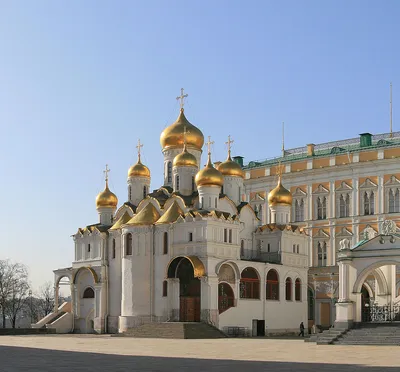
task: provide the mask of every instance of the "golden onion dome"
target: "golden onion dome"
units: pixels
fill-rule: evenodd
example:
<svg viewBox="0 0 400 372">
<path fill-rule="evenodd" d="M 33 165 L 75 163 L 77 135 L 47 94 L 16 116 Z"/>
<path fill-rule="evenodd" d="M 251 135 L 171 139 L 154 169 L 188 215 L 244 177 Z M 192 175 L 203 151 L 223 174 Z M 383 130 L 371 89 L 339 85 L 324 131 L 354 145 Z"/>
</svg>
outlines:
<svg viewBox="0 0 400 372">
<path fill-rule="evenodd" d="M 140 155 L 139 154 L 137 163 L 129 168 L 128 173 L 128 178 L 133 177 L 143 177 L 150 178 L 150 172 L 149 168 L 141 163 Z"/>
<path fill-rule="evenodd" d="M 239 164 L 231 159 L 230 151 L 229 151 L 227 160 L 226 160 L 218 165 L 217 169 L 225 176 L 231 176 L 244 178 L 245 175 L 244 172 Z"/>
<path fill-rule="evenodd" d="M 288 190 L 282 185 L 281 181 L 281 177 L 279 177 L 278 185 L 268 194 L 268 202 L 270 206 L 280 205 L 284 205 L 291 206 L 292 204 L 292 196 L 289 190 Z"/>
<path fill-rule="evenodd" d="M 96 200 L 96 208 L 116 208 L 118 203 L 118 199 L 116 195 L 109 190 L 108 185 L 108 180 L 106 180 L 106 185 L 104 190 L 97 195 Z"/>
<path fill-rule="evenodd" d="M 175 157 L 173 161 L 173 166 L 180 167 L 178 166 L 189 167 L 197 167 L 197 160 L 195 156 L 187 151 L 187 149 L 186 144 L 185 144 L 182 152 Z"/>
<path fill-rule="evenodd" d="M 190 123 L 186 118 L 184 114 L 184 110 L 182 107 L 180 113 L 177 119 L 173 124 L 169 126 L 161 133 L 160 142 L 163 150 L 167 149 L 178 148 L 182 148 L 184 144 L 184 138 L 185 126 L 187 131 L 186 136 L 187 144 L 189 148 L 194 148 L 200 151 L 204 144 L 204 137 L 202 132 L 195 126 Z"/>
<path fill-rule="evenodd" d="M 197 186 L 218 186 L 222 187 L 224 183 L 224 179 L 222 174 L 220 171 L 213 167 L 211 160 L 211 155 L 209 152 L 208 157 L 208 161 L 206 166 L 196 174 L 195 181 Z"/>
</svg>

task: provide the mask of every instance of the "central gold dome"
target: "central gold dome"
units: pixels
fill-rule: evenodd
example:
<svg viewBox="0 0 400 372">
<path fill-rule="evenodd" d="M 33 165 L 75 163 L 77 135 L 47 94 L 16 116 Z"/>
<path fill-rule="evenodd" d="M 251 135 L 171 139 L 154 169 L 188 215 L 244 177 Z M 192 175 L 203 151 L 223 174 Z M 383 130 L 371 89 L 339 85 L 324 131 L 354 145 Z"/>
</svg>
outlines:
<svg viewBox="0 0 400 372">
<path fill-rule="evenodd" d="M 199 171 L 196 176 L 195 180 L 197 187 L 202 186 L 218 186 L 222 187 L 224 183 L 224 179 L 222 174 L 218 169 L 214 168 L 211 162 L 211 157 L 209 153 L 208 157 L 208 161 L 206 167 Z"/>
<path fill-rule="evenodd" d="M 187 151 L 186 145 L 185 144 L 183 151 L 174 158 L 173 162 L 173 166 L 182 166 L 193 167 L 197 167 L 197 161 L 195 156 Z"/>
<path fill-rule="evenodd" d="M 280 205 L 284 205 L 291 206 L 292 204 L 292 196 L 289 190 L 288 190 L 282 185 L 281 181 L 281 177 L 279 177 L 278 185 L 268 194 L 268 202 L 270 206 Z"/>
<path fill-rule="evenodd" d="M 229 153 L 227 160 L 218 165 L 217 169 L 225 176 L 232 176 L 244 178 L 245 174 L 240 165 L 236 162 L 232 160 L 230 155 Z"/>
<path fill-rule="evenodd" d="M 116 208 L 118 203 L 118 199 L 116 195 L 109 190 L 108 185 L 108 181 L 106 181 L 106 186 L 104 190 L 100 193 L 98 195 L 96 198 L 96 208 Z"/>
<path fill-rule="evenodd" d="M 184 144 L 184 132 L 186 127 L 187 132 L 186 136 L 187 142 L 187 146 L 190 148 L 194 148 L 201 151 L 204 144 L 204 137 L 202 132 L 195 126 L 190 123 L 186 118 L 184 114 L 184 110 L 182 108 L 177 119 L 173 124 L 169 126 L 161 133 L 160 142 L 163 150 L 168 149 L 178 148 L 182 148 Z"/>
<path fill-rule="evenodd" d="M 133 177 L 141 177 L 150 178 L 150 172 L 149 168 L 141 163 L 140 155 L 139 155 L 137 163 L 129 168 L 128 173 L 128 178 Z"/>
</svg>

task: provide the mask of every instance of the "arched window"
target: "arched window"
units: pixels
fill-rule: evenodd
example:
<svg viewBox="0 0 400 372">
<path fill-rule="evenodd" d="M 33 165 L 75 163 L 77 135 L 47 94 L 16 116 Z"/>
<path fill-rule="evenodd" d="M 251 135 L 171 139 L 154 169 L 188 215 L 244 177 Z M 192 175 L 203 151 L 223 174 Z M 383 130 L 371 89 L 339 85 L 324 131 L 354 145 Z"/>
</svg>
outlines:
<svg viewBox="0 0 400 372">
<path fill-rule="evenodd" d="M 243 257 L 244 255 L 244 240 L 241 240 L 240 252 L 240 256 Z"/>
<path fill-rule="evenodd" d="M 116 255 L 116 243 L 115 239 L 113 239 L 112 246 L 112 258 L 115 259 Z"/>
<path fill-rule="evenodd" d="M 170 183 L 172 182 L 172 162 L 168 162 L 167 167 L 167 182 Z"/>
<path fill-rule="evenodd" d="M 308 289 L 308 320 L 314 320 L 314 296 L 313 292 L 309 287 Z"/>
<path fill-rule="evenodd" d="M 301 281 L 298 277 L 295 281 L 295 301 L 301 301 Z"/>
<path fill-rule="evenodd" d="M 143 198 L 146 198 L 147 194 L 147 187 L 145 186 L 143 186 Z"/>
<path fill-rule="evenodd" d="M 300 249 L 299 248 L 299 244 L 297 244 L 297 254 L 299 254 Z"/>
<path fill-rule="evenodd" d="M 129 198 L 129 200 L 132 200 L 132 190 L 130 185 L 128 188 Z"/>
<path fill-rule="evenodd" d="M 164 232 L 163 239 L 163 254 L 168 254 L 168 232 Z"/>
<path fill-rule="evenodd" d="M 295 202 L 295 222 L 300 222 L 304 220 L 304 202 L 303 198 L 299 199 L 296 199 Z"/>
<path fill-rule="evenodd" d="M 318 262 L 318 266 L 326 266 L 327 262 L 327 243 L 324 241 L 319 241 L 317 244 Z"/>
<path fill-rule="evenodd" d="M 400 212 L 400 196 L 399 189 L 397 188 L 395 189 L 390 189 L 389 192 L 389 213 L 396 213 Z"/>
<path fill-rule="evenodd" d="M 350 214 L 350 198 L 349 194 L 341 194 L 339 200 L 339 217 L 348 217 Z"/>
<path fill-rule="evenodd" d="M 126 237 L 126 247 L 125 251 L 126 251 L 125 255 L 128 256 L 128 255 L 132 255 L 132 234 L 130 233 L 128 233 Z"/>
<path fill-rule="evenodd" d="M 292 301 L 292 281 L 290 277 L 287 277 L 285 283 L 285 295 L 286 301 Z"/>
<path fill-rule="evenodd" d="M 241 274 L 240 285 L 240 298 L 247 299 L 260 299 L 260 280 L 256 270 L 254 268 L 248 267 L 243 270 Z"/>
<path fill-rule="evenodd" d="M 326 216 L 327 200 L 325 196 L 323 197 L 318 197 L 317 200 L 317 219 L 319 220 L 326 219 Z"/>
<path fill-rule="evenodd" d="M 234 295 L 233 291 L 231 287 L 228 283 L 219 283 L 218 288 L 218 306 L 219 312 L 220 314 L 225 311 L 234 306 Z"/>
<path fill-rule="evenodd" d="M 191 183 L 192 187 L 192 191 L 196 190 L 195 189 L 195 178 L 196 177 L 192 176 L 192 182 Z"/>
<path fill-rule="evenodd" d="M 89 288 L 86 288 L 83 294 L 83 298 L 94 298 L 95 296 L 94 291 L 91 287 L 87 287 Z"/>
<path fill-rule="evenodd" d="M 266 299 L 269 300 L 279 300 L 279 279 L 276 270 L 272 269 L 268 271 L 266 283 Z"/>
<path fill-rule="evenodd" d="M 365 192 L 363 197 L 364 199 L 364 215 L 373 215 L 374 213 L 374 193 L 372 190 L 369 195 L 368 192 Z"/>
<path fill-rule="evenodd" d="M 165 281 L 163 281 L 163 285 L 162 294 L 163 297 L 167 297 L 168 295 L 168 283 L 165 279 Z"/>
<path fill-rule="evenodd" d="M 180 182 L 179 175 L 177 175 L 176 178 L 176 190 L 179 191 L 180 186 Z"/>
</svg>

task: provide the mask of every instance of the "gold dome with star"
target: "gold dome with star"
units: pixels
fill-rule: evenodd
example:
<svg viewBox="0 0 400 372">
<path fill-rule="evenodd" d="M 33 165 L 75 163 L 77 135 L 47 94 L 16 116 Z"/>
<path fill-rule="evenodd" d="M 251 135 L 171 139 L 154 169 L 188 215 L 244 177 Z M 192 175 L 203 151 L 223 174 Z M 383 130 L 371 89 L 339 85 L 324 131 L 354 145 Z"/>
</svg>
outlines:
<svg viewBox="0 0 400 372">
<path fill-rule="evenodd" d="M 281 177 L 279 176 L 278 184 L 268 195 L 268 202 L 270 206 L 281 205 L 291 206 L 292 204 L 292 196 L 289 190 L 288 190 L 282 185 L 281 181 Z"/>
<path fill-rule="evenodd" d="M 195 156 L 187 151 L 187 149 L 186 144 L 185 144 L 182 152 L 175 157 L 173 161 L 173 166 L 180 167 L 180 166 L 185 167 L 196 167 L 197 169 L 197 160 Z"/>
<path fill-rule="evenodd" d="M 181 108 L 180 113 L 177 119 L 173 124 L 169 126 L 161 133 L 160 142 L 163 150 L 170 149 L 182 148 L 184 144 L 184 128 L 186 127 L 187 132 L 186 136 L 187 140 L 187 147 L 195 149 L 201 151 L 204 144 L 204 137 L 202 132 L 195 126 L 188 121 L 184 114 L 184 110 L 185 109 Z"/>
<path fill-rule="evenodd" d="M 118 199 L 116 195 L 112 192 L 109 189 L 108 184 L 108 180 L 106 180 L 106 182 L 105 189 L 97 195 L 96 200 L 96 208 L 116 208 L 118 203 Z"/>
<path fill-rule="evenodd" d="M 198 172 L 195 178 L 196 185 L 197 187 L 202 186 L 218 186 L 222 187 L 224 183 L 224 179 L 222 173 L 217 169 L 213 167 L 211 160 L 211 155 L 209 151 L 208 156 L 208 160 L 207 164 L 203 169 Z"/>
</svg>

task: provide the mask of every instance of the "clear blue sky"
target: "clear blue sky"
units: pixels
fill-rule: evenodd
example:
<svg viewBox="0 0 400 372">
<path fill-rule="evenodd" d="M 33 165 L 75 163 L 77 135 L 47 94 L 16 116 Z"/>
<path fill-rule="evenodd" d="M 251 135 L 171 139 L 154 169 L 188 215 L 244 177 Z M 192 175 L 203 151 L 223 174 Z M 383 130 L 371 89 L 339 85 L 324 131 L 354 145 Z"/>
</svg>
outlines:
<svg viewBox="0 0 400 372">
<path fill-rule="evenodd" d="M 357 136 L 361 132 L 381 133 L 389 131 L 389 82 L 393 82 L 394 129 L 400 129 L 395 117 L 400 104 L 399 1 L 326 1 L 177 1 L 173 0 L 157 1 L 12 1 L 0 0 L 0 97 L 1 173 L 0 192 L 2 198 L 0 258 L 8 258 L 28 264 L 35 288 L 52 278 L 52 269 L 71 265 L 74 250 L 71 235 L 79 228 L 98 221 L 94 200 L 103 187 L 103 169 L 107 162 L 111 170 L 111 187 L 122 203 L 127 200 L 126 183 L 127 170 L 136 159 L 135 143 L 139 137 L 144 144 L 143 157 L 152 172 L 152 188 L 160 187 L 162 180 L 162 157 L 158 137 L 165 126 L 173 122 L 178 114 L 178 105 L 175 98 L 183 86 L 189 95 L 186 107 L 187 118 L 215 140 L 213 160 L 224 159 L 226 152 L 225 141 L 229 133 L 235 140 L 233 152 L 244 156 L 247 161 L 278 155 L 280 151 L 281 122 L 285 120 L 287 148 Z"/>
</svg>

